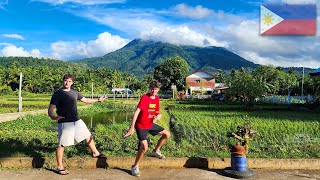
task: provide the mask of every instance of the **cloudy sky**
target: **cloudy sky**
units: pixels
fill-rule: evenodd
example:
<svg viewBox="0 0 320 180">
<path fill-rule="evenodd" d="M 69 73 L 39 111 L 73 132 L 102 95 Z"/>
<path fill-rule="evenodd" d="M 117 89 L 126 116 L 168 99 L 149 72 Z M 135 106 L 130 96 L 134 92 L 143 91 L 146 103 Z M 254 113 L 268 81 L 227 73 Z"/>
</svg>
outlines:
<svg viewBox="0 0 320 180">
<path fill-rule="evenodd" d="M 320 0 L 198 0 L 164 0 L 160 1 L 150 0 L 0 0 L 0 56 L 22 56 L 45 57 L 64 60 L 71 60 L 89 57 L 97 57 L 116 50 L 124 46 L 133 39 L 156 40 L 181 45 L 193 45 L 201 47 L 210 46 L 219 46 L 224 47 L 248 60 L 258 64 L 281 66 L 287 67 L 291 66 L 316 68 L 320 67 L 320 56 L 319 13 L 317 20 L 318 27 L 316 36 L 260 36 L 260 5 L 267 4 L 281 4 L 285 3 L 296 4 L 316 3 L 318 13 L 320 9 Z"/>
</svg>

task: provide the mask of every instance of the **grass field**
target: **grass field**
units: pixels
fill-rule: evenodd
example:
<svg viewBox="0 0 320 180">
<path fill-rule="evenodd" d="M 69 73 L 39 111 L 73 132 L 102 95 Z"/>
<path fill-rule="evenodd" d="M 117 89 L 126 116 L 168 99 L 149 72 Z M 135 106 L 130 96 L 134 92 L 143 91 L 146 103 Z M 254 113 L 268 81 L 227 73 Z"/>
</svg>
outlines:
<svg viewBox="0 0 320 180">
<path fill-rule="evenodd" d="M 22 110 L 23 112 L 28 111 L 38 110 L 43 109 L 47 109 L 49 105 L 52 94 L 42 94 L 38 96 L 37 96 L 34 94 L 29 94 L 26 96 L 22 96 Z M 19 100 L 17 96 L 7 95 L 5 96 L 0 96 L 0 114 L 18 112 L 18 108 Z M 79 102 L 78 101 L 78 105 L 81 106 L 85 105 L 85 103 Z"/>
<path fill-rule="evenodd" d="M 161 107 L 162 118 L 159 124 L 172 132 L 172 137 L 162 148 L 163 153 L 167 156 L 176 157 L 230 157 L 229 147 L 237 141 L 226 136 L 227 132 L 235 131 L 237 126 L 248 122 L 257 131 L 257 135 L 250 143 L 250 147 L 248 157 L 275 158 L 320 158 L 320 123 L 318 119 L 320 113 L 311 111 L 294 110 L 290 107 L 281 105 L 259 105 L 254 109 L 248 110 L 240 103 L 231 103 L 196 101 L 183 103 L 163 100 Z M 55 151 L 57 139 L 57 133 L 56 122 L 52 121 L 47 115 L 36 115 L 32 116 L 27 116 L 11 122 L 1 123 L 0 130 L 0 157 L 17 156 L 55 156 Z M 119 124 L 100 124 L 91 130 L 94 136 L 98 148 L 109 156 L 135 156 L 137 145 L 137 139 L 136 134 L 125 139 L 122 136 L 123 132 L 129 128 L 130 122 Z M 97 112 L 134 110 L 138 102 L 137 100 L 126 100 L 113 103 L 110 101 L 103 103 L 97 103 L 88 108 L 79 110 L 80 116 Z M 74 147 L 68 147 L 65 155 L 69 157 L 83 155 L 90 155 L 90 152 L 83 142 Z M 152 147 L 158 141 L 159 135 L 154 137 L 150 136 Z M 165 109 L 169 107 L 173 120 Z M 151 149 L 146 154 L 150 155 Z"/>
<path fill-rule="evenodd" d="M 244 108 L 238 105 L 225 105 L 215 104 L 199 107 L 197 103 L 187 104 L 173 106 L 171 111 L 175 119 L 171 130 L 175 133 L 176 142 L 180 144 L 187 144 L 191 145 L 192 151 L 199 152 L 196 154 L 204 153 L 208 155 L 219 156 L 227 156 L 229 147 L 237 141 L 226 136 L 227 132 L 235 132 L 237 126 L 241 126 L 245 124 L 250 124 L 257 132 L 257 136 L 250 142 L 249 157 L 296 158 L 320 158 L 320 151 L 320 131 L 319 112 L 294 111 L 285 106 L 273 107 L 269 105 L 261 105 L 255 110 L 248 111 Z"/>
</svg>

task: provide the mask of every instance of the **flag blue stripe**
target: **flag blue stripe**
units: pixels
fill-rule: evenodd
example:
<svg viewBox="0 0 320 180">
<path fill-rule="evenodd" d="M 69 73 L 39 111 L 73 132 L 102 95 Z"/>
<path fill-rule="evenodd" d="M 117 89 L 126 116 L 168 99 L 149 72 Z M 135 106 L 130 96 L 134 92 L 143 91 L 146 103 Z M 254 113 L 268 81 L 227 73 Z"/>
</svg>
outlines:
<svg viewBox="0 0 320 180">
<path fill-rule="evenodd" d="M 262 5 L 265 7 L 276 14 L 284 19 L 291 19 L 295 20 L 304 19 L 315 19 L 317 18 L 316 5 L 314 4 L 289 4 L 291 5 L 285 4 L 278 5 L 274 4 L 269 4 L 271 5 Z"/>
</svg>

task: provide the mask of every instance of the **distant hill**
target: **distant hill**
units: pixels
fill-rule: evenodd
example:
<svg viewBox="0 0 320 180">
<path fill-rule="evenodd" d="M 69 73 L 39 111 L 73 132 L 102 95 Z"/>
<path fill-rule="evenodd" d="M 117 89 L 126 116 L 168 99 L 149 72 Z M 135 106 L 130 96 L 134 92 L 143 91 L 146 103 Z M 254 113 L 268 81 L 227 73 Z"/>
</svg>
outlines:
<svg viewBox="0 0 320 180">
<path fill-rule="evenodd" d="M 9 67 L 14 62 L 19 62 L 23 67 L 30 66 L 48 66 L 52 68 L 60 68 L 58 67 L 84 68 L 92 67 L 94 68 L 101 67 L 110 69 L 114 68 L 124 72 L 132 73 L 140 77 L 146 74 L 153 74 L 154 68 L 161 63 L 172 56 L 177 55 L 185 59 L 189 64 L 191 72 L 199 69 L 203 69 L 211 73 L 216 72 L 217 69 L 222 69 L 225 74 L 232 69 L 239 69 L 242 67 L 252 69 L 258 66 L 258 65 L 246 60 L 224 48 L 218 47 L 204 47 L 204 48 L 192 46 L 178 46 L 167 43 L 139 40 L 137 39 L 132 41 L 122 48 L 114 52 L 109 53 L 101 57 L 91 58 L 74 61 L 63 61 L 59 60 L 29 57 L 0 57 L 0 66 L 5 67 Z M 302 75 L 302 67 L 287 67 L 282 69 L 286 71 L 293 70 Z M 315 69 L 305 68 L 305 75 L 313 71 Z"/>
<path fill-rule="evenodd" d="M 71 62 L 81 62 L 93 67 L 99 67 L 114 68 L 124 72 L 132 73 L 139 76 L 146 74 L 153 74 L 154 68 L 161 63 L 172 56 L 177 55 L 186 60 L 192 71 L 202 69 L 212 72 L 218 69 L 227 70 L 243 68 L 256 68 L 258 65 L 246 60 L 243 58 L 222 47 L 213 47 L 215 46 L 207 47 L 183 46 L 179 46 L 167 43 L 151 41 L 146 41 L 138 39 L 132 41 L 122 48 L 116 51 L 107 54 L 101 57 L 83 59 Z"/>
<path fill-rule="evenodd" d="M 48 66 L 53 68 L 64 67 L 69 67 L 67 66 L 74 67 L 78 67 L 82 68 L 87 67 L 87 65 L 80 63 L 71 62 L 67 62 L 59 60 L 51 59 L 38 58 L 32 57 L 0 57 L 0 66 L 7 67 L 12 66 L 10 65 L 14 62 L 20 62 L 18 63 L 22 65 L 22 67 L 31 66 Z"/>
<path fill-rule="evenodd" d="M 287 72 L 291 70 L 296 72 L 297 73 L 302 75 L 303 71 L 304 71 L 304 74 L 307 75 L 315 70 L 316 69 L 308 68 L 304 68 L 304 70 L 303 69 L 302 67 L 283 67 L 282 69 Z"/>
</svg>

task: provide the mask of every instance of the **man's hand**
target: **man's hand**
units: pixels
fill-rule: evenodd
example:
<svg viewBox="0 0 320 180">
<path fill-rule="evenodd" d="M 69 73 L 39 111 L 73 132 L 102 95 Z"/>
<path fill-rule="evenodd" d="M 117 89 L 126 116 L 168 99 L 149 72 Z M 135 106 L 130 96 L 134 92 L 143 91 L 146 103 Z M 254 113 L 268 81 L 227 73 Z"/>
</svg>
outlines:
<svg viewBox="0 0 320 180">
<path fill-rule="evenodd" d="M 131 127 L 130 128 L 127 132 L 123 137 L 125 138 L 132 135 L 134 133 L 134 129 L 135 128 Z"/>
<path fill-rule="evenodd" d="M 64 118 L 66 118 L 58 115 L 55 115 L 54 110 L 56 107 L 54 104 L 50 104 L 48 109 L 48 113 L 49 117 L 53 120 L 59 120 Z"/>
<path fill-rule="evenodd" d="M 102 102 L 106 100 L 107 99 L 109 98 L 106 96 L 101 96 L 100 98 L 99 96 L 98 102 Z"/>
<path fill-rule="evenodd" d="M 159 120 L 160 120 L 161 116 L 161 114 L 158 114 L 158 115 L 154 117 L 153 122 L 154 123 Z"/>
<path fill-rule="evenodd" d="M 61 116 L 57 115 L 59 116 L 56 116 L 56 120 L 59 120 L 64 118 L 66 117 Z"/>
<path fill-rule="evenodd" d="M 65 118 L 65 117 L 57 115 L 58 116 L 54 116 L 50 119 L 54 120 L 58 120 L 57 121 L 61 119 Z"/>
</svg>

